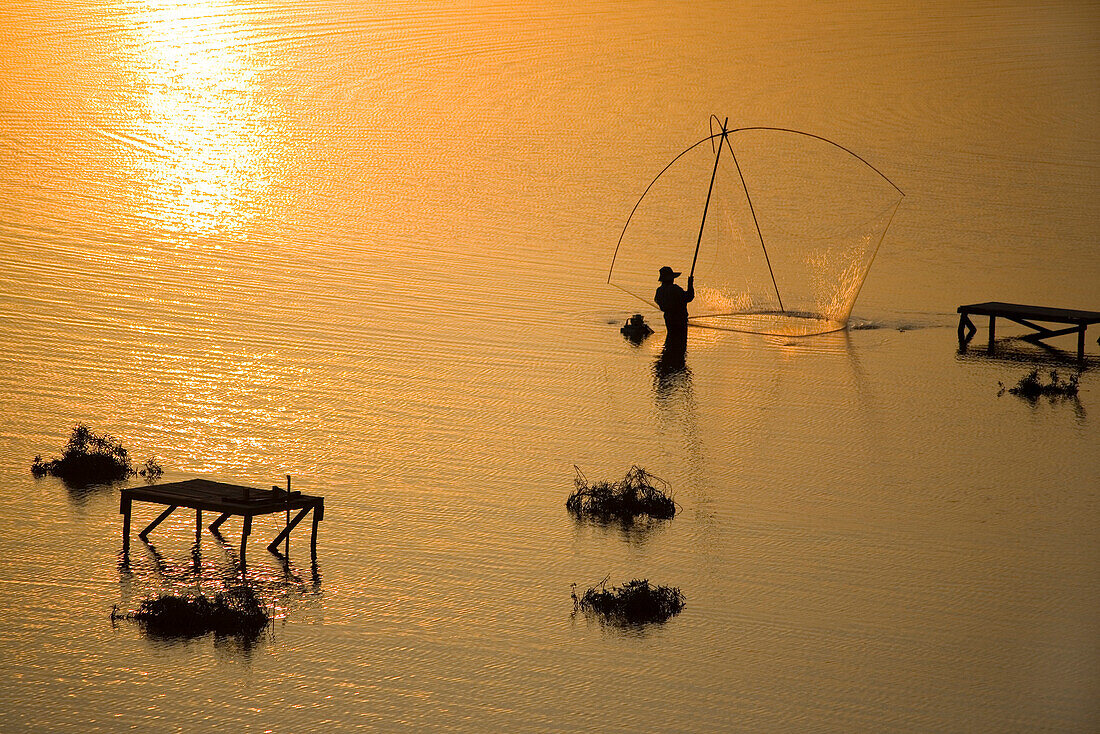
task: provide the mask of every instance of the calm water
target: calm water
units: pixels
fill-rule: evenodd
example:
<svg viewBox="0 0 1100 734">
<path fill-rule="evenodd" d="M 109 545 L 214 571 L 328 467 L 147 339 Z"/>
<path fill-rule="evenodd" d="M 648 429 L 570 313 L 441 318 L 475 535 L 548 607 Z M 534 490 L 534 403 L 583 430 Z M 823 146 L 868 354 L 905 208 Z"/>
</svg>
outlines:
<svg viewBox="0 0 1100 734">
<path fill-rule="evenodd" d="M 1073 371 L 1059 354 L 1009 341 L 994 359 L 980 346 L 956 352 L 954 307 L 964 302 L 1003 300 L 1096 309 L 1100 267 L 1100 8 L 1090 5 L 851 3 L 587 4 L 525 7 L 216 0 L 203 3 L 46 1 L 8 3 L 0 15 L 0 487 L 0 729 L 6 731 L 199 730 L 676 731 L 1095 731 L 1100 725 L 1100 430 L 1095 335 L 1078 401 L 1028 403 L 997 391 L 1036 366 Z M 705 135 L 711 112 L 737 123 L 801 128 L 853 147 L 907 192 L 855 307 L 851 331 L 801 340 L 697 329 L 690 333 L 686 372 L 661 380 L 653 372 L 664 334 L 632 347 L 616 327 L 636 307 L 604 282 L 615 239 L 640 190 L 677 150 Z M 253 529 L 248 576 L 279 615 L 271 634 L 251 647 L 225 640 L 155 641 L 108 615 L 162 589 L 213 591 L 233 581 L 232 554 L 210 535 L 194 550 L 191 517 L 172 517 L 122 567 L 118 486 L 78 491 L 28 473 L 33 455 L 58 452 L 76 421 L 119 436 L 138 460 L 156 455 L 173 480 L 197 475 L 267 486 L 292 473 L 297 488 L 327 497 L 316 569 L 299 538 L 286 568 L 262 548 L 280 527 L 273 517 Z M 575 464 L 591 478 L 618 478 L 634 463 L 668 479 L 683 510 L 673 521 L 634 529 L 577 524 L 563 511 Z M 667 624 L 626 630 L 571 617 L 570 584 L 591 585 L 608 575 L 680 586 L 688 606 Z"/>
</svg>

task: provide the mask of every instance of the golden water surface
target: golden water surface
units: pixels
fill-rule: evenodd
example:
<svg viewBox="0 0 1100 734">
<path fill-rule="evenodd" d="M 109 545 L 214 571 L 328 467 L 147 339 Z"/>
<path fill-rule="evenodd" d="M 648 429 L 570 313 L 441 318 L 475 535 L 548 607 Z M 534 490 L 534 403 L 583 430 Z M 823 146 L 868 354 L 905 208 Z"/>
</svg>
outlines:
<svg viewBox="0 0 1100 734">
<path fill-rule="evenodd" d="M 1100 275 L 1100 10 L 1086 3 L 567 3 L 545 4 L 18 0 L 0 10 L 0 555 L 0 729 L 7 731 L 344 731 L 1095 731 L 1100 725 L 1100 519 L 1095 328 L 1078 400 L 1027 402 L 999 390 L 1035 367 L 1075 374 L 1072 336 L 1048 350 L 1009 340 L 991 357 L 981 342 L 957 352 L 955 307 L 989 299 L 1097 310 Z M 845 144 L 882 170 L 906 193 L 843 332 L 798 340 L 692 328 L 684 370 L 660 361 L 663 331 L 634 346 L 617 329 L 639 304 L 605 282 L 617 236 L 645 184 L 677 152 L 707 134 L 710 113 L 737 124 L 800 128 Z M 270 633 L 251 646 L 224 639 L 156 640 L 109 615 L 161 590 L 213 592 L 233 582 L 237 519 L 193 549 L 193 518 L 173 515 L 122 566 L 118 485 L 78 490 L 28 473 L 33 456 L 57 454 L 78 421 L 120 438 L 138 462 L 155 455 L 172 479 L 200 476 L 267 487 L 291 473 L 295 487 L 327 499 L 315 567 L 299 533 L 286 566 L 262 549 L 283 520 L 256 520 L 246 576 L 278 614 Z M 635 463 L 670 481 L 681 511 L 673 521 L 624 528 L 574 522 L 563 509 L 576 465 L 591 479 L 618 479 Z M 678 585 L 688 605 L 666 624 L 622 629 L 571 615 L 570 584 L 594 585 L 606 576 Z M 158 512 L 139 505 L 134 522 L 140 528 Z"/>
</svg>

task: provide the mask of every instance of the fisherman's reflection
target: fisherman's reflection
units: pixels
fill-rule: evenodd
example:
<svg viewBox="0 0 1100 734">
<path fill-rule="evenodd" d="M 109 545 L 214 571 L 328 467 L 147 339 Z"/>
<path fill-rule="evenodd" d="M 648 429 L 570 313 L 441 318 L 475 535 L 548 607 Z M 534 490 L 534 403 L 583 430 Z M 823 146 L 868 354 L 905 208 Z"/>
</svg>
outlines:
<svg viewBox="0 0 1100 734">
<path fill-rule="evenodd" d="M 702 476 L 703 459 L 692 373 L 686 362 L 686 334 L 680 338 L 668 335 L 663 348 L 653 367 L 653 374 L 657 424 L 658 432 L 671 442 L 668 448 L 686 459 L 688 474 L 695 476 Z"/>
<path fill-rule="evenodd" d="M 658 400 L 668 399 L 678 392 L 690 393 L 691 387 L 691 370 L 686 364 L 686 330 L 683 334 L 669 332 L 660 355 L 654 364 L 654 385 Z"/>
</svg>

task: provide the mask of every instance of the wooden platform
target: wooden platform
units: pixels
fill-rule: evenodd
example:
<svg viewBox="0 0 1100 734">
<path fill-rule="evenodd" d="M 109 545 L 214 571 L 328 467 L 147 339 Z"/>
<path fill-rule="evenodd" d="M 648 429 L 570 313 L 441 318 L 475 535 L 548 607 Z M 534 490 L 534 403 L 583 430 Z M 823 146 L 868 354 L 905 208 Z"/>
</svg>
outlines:
<svg viewBox="0 0 1100 734">
<path fill-rule="evenodd" d="M 986 302 L 961 306 L 956 310 L 960 315 L 958 334 L 960 344 L 966 344 L 974 335 L 976 328 L 970 319 L 969 315 L 985 315 L 989 317 L 989 349 L 993 349 L 995 338 L 996 318 L 1001 317 L 1032 329 L 1035 333 L 1024 335 L 1022 339 L 1036 343 L 1047 338 L 1074 333 L 1078 334 L 1078 360 L 1084 360 L 1085 329 L 1092 324 L 1100 323 L 1100 312 L 1026 305 L 1000 302 Z M 1069 328 L 1053 329 L 1034 323 L 1035 321 L 1059 324 L 1070 324 Z"/>
<path fill-rule="evenodd" d="M 310 496 L 289 490 L 288 476 L 288 490 L 274 488 L 267 490 L 200 479 L 121 489 L 120 513 L 124 515 L 123 534 L 123 555 L 128 554 L 132 502 L 148 502 L 169 506 L 138 535 L 145 541 L 151 531 L 179 507 L 193 508 L 196 513 L 196 543 L 201 539 L 203 510 L 220 514 L 209 526 L 209 531 L 219 535 L 218 528 L 223 522 L 233 516 L 243 516 L 243 524 L 240 548 L 240 563 L 244 565 L 247 539 L 251 531 L 252 517 L 283 512 L 287 515 L 287 525 L 267 547 L 275 553 L 280 542 L 286 541 L 289 549 L 289 533 L 312 510 L 311 554 L 315 557 L 318 524 L 324 516 L 324 501 L 322 497 Z M 289 513 L 298 509 L 298 513 L 291 521 Z"/>
</svg>

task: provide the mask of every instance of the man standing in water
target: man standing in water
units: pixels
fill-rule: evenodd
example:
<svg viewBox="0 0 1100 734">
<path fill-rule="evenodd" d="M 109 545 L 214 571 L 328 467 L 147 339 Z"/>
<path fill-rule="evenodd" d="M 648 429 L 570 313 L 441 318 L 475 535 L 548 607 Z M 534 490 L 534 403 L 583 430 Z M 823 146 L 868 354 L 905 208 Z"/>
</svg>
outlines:
<svg viewBox="0 0 1100 734">
<path fill-rule="evenodd" d="M 675 278 L 682 274 L 665 265 L 659 272 L 659 280 L 661 284 L 657 289 L 655 295 L 655 302 L 663 313 L 667 331 L 666 344 L 673 341 L 686 347 L 686 339 L 688 320 L 687 304 L 694 299 L 693 277 L 689 275 L 687 292 L 674 283 Z"/>
</svg>

